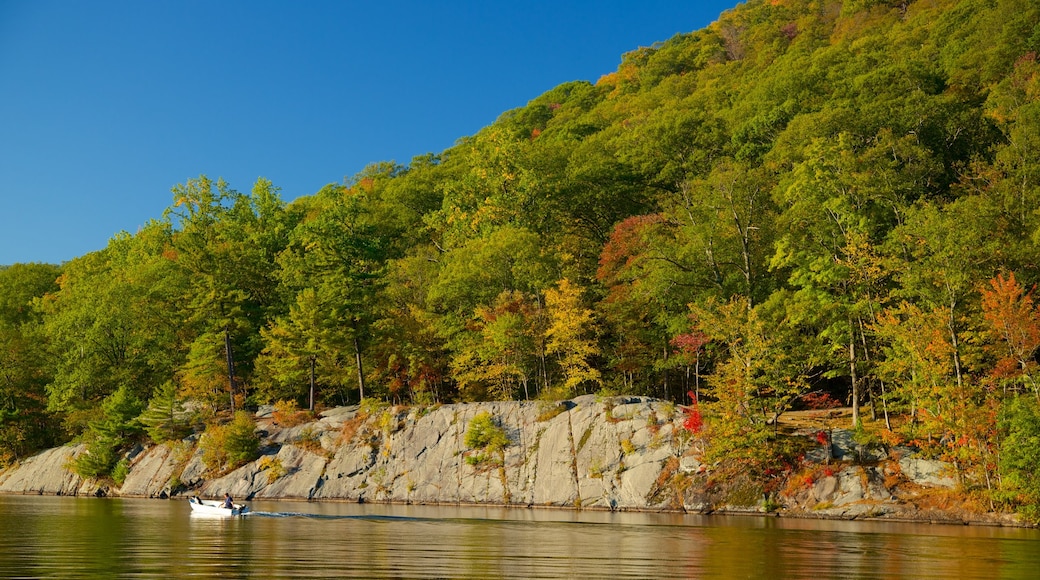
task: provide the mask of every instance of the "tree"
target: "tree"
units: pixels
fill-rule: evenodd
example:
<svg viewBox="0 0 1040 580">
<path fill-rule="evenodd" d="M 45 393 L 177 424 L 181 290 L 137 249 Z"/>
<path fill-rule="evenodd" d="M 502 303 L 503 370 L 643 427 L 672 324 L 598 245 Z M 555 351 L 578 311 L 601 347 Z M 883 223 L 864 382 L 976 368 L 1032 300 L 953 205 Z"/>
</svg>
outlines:
<svg viewBox="0 0 1040 580">
<path fill-rule="evenodd" d="M 33 301 L 58 289 L 57 280 L 62 270 L 57 266 L 46 264 L 34 263 L 30 264 L 16 264 L 9 266 L 0 266 L 0 325 L 15 327 L 27 322 L 40 319 L 38 313 L 34 311 Z"/>
<path fill-rule="evenodd" d="M 211 404 L 218 404 L 218 393 L 226 391 L 230 408 L 235 410 L 237 397 L 244 397 L 237 384 L 250 377 L 254 357 L 259 351 L 259 329 L 263 324 L 266 312 L 278 304 L 275 255 L 285 245 L 295 217 L 287 213 L 276 188 L 267 180 L 259 179 L 248 197 L 232 189 L 223 180 L 213 181 L 203 176 L 173 188 L 175 205 L 166 210 L 165 217 L 178 228 L 172 241 L 176 262 L 189 278 L 190 287 L 185 295 L 184 316 L 195 333 L 182 374 L 182 382 L 189 393 Z"/>
<path fill-rule="evenodd" d="M 146 409 L 137 420 L 144 428 L 149 437 L 156 443 L 179 440 L 191 433 L 191 414 L 188 410 L 182 397 L 178 395 L 175 383 L 168 381 L 157 388 Z"/>
<path fill-rule="evenodd" d="M 59 431 L 55 418 L 47 410 L 45 385 L 51 380 L 50 366 L 47 362 L 45 346 L 47 336 L 40 329 L 41 313 L 33 304 L 58 288 L 56 280 L 60 271 L 59 267 L 43 264 L 16 264 L 9 267 L 0 267 L 0 466 L 53 443 Z"/>
<path fill-rule="evenodd" d="M 907 438 L 922 441 L 941 438 L 954 417 L 950 408 L 957 399 L 964 396 L 963 390 L 956 388 L 953 349 L 949 339 L 946 312 L 940 308 L 925 310 L 915 304 L 904 302 L 881 313 L 871 328 L 882 342 L 884 355 L 878 365 L 878 372 L 892 387 L 891 396 L 898 405 L 893 408 L 908 414 L 910 419 L 899 428 Z"/>
<path fill-rule="evenodd" d="M 531 395 L 531 383 L 538 379 L 540 365 L 544 367 L 545 346 L 542 339 L 546 329 L 545 310 L 531 297 L 515 291 L 503 291 L 490 307 L 478 307 L 470 327 L 477 332 L 470 333 L 475 343 L 459 351 L 453 361 L 453 371 L 461 391 L 472 396 L 474 390 L 486 387 L 488 392 L 480 394 L 506 400 L 514 399 L 522 389 L 524 399 L 529 399 Z"/>
<path fill-rule="evenodd" d="M 827 375 L 847 377 L 851 388 L 852 422 L 859 425 L 859 411 L 869 370 L 865 365 L 874 349 L 872 339 L 866 331 L 885 298 L 888 273 L 875 247 L 887 236 L 916 192 L 902 177 L 907 159 L 921 153 L 905 143 L 894 143 L 886 131 L 864 150 L 858 150 L 851 135 L 842 133 L 834 143 L 818 139 L 805 152 L 807 159 L 796 166 L 787 179 L 782 192 L 785 208 L 781 221 L 785 233 L 777 242 L 771 267 L 788 274 L 788 283 L 797 289 L 794 303 L 802 307 L 797 315 L 816 327 L 833 362 Z M 892 155 L 887 158 L 878 156 L 875 149 L 887 149 Z"/>
<path fill-rule="evenodd" d="M 998 343 L 995 348 L 998 358 L 994 371 L 1005 384 L 1022 382 L 1032 389 L 1036 397 L 1040 400 L 1040 390 L 1034 378 L 1037 368 L 1035 356 L 1040 346 L 1040 311 L 1037 307 L 1031 290 L 1024 289 L 1017 281 L 1013 272 L 1009 272 L 1006 279 L 1002 274 L 990 280 L 990 289 L 983 288 L 981 293 L 983 315 Z"/>
<path fill-rule="evenodd" d="M 983 196 L 965 196 L 943 206 L 932 203 L 919 204 L 909 212 L 905 223 L 892 231 L 891 242 L 899 246 L 891 251 L 903 259 L 893 270 L 898 272 L 896 279 L 901 287 L 898 294 L 921 305 L 924 310 L 943 313 L 956 385 L 960 388 L 965 384 L 965 361 L 975 357 L 973 343 L 964 341 L 964 337 L 976 331 L 969 313 L 976 304 L 975 295 L 979 284 L 989 277 L 1001 253 L 997 248 L 1002 241 L 991 233 L 1001 231 L 999 217 L 993 206 Z"/>
<path fill-rule="evenodd" d="M 597 279 L 606 289 L 606 294 L 596 307 L 609 334 L 609 346 L 605 351 L 610 369 L 618 374 L 627 392 L 639 392 L 639 385 L 648 392 L 655 381 L 667 385 L 667 380 L 657 381 L 658 375 L 651 372 L 660 365 L 662 357 L 667 360 L 668 345 L 666 341 L 671 323 L 693 298 L 689 273 L 673 258 L 675 228 L 662 214 L 632 216 L 617 224 L 600 255 Z"/>
<path fill-rule="evenodd" d="M 340 357 L 344 352 L 352 351 L 360 399 L 365 397 L 364 346 L 370 334 L 370 326 L 377 317 L 376 300 L 384 271 L 386 255 L 386 241 L 376 230 L 370 220 L 363 193 L 331 184 L 319 192 L 314 215 L 300 224 L 293 232 L 288 247 L 278 256 L 283 286 L 296 296 L 296 306 L 290 309 L 289 317 L 281 319 L 267 332 L 268 356 L 290 355 L 298 370 L 301 360 L 320 366 L 326 378 L 335 384 L 342 384 L 344 377 L 331 371 L 340 368 Z"/>
<path fill-rule="evenodd" d="M 97 478 L 110 475 L 118 462 L 120 451 L 126 447 L 142 429 L 136 420 L 143 408 L 141 401 L 125 386 L 122 386 L 105 399 L 100 409 L 100 416 L 90 423 L 86 436 L 87 450 L 76 458 L 72 467 L 81 477 Z"/>
<path fill-rule="evenodd" d="M 767 439 L 775 434 L 778 417 L 790 408 L 793 400 L 807 390 L 807 379 L 811 370 L 818 362 L 810 355 L 811 349 L 802 350 L 796 346 L 805 336 L 793 328 L 766 316 L 765 306 L 749 309 L 747 297 L 736 297 L 723 305 L 711 300 L 704 305 L 690 305 L 693 329 L 717 344 L 717 360 L 702 392 L 705 396 L 703 404 L 710 418 L 712 457 L 719 458 L 732 454 L 743 458 L 760 457 Z"/>
<path fill-rule="evenodd" d="M 999 467 L 1003 490 L 1026 518 L 1034 522 L 1040 522 L 1040 411 L 1036 401 L 1028 398 L 1013 398 L 1001 409 L 1000 424 L 1004 437 L 1001 442 L 1001 453 Z"/>
<path fill-rule="evenodd" d="M 171 260 L 168 252 L 171 239 L 169 227 L 161 222 L 150 222 L 134 236 L 123 233 L 112 238 L 106 248 L 66 263 L 57 290 L 39 301 L 54 378 L 47 387 L 49 409 L 62 414 L 73 433 L 84 429 L 92 411 L 108 396 L 125 384 L 138 399 L 146 400 L 156 386 L 168 380 L 183 361 L 182 326 L 174 313 L 188 282 Z"/>
<path fill-rule="evenodd" d="M 557 356 L 564 378 L 561 393 L 564 397 L 573 395 L 579 387 L 586 387 L 586 393 L 589 384 L 602 386 L 600 371 L 592 366 L 592 360 L 600 355 L 595 339 L 596 328 L 592 310 L 585 307 L 581 298 L 581 288 L 567 279 L 561 279 L 555 289 L 549 289 L 545 291 L 546 308 L 550 323 L 546 333 L 546 354 Z"/>
</svg>

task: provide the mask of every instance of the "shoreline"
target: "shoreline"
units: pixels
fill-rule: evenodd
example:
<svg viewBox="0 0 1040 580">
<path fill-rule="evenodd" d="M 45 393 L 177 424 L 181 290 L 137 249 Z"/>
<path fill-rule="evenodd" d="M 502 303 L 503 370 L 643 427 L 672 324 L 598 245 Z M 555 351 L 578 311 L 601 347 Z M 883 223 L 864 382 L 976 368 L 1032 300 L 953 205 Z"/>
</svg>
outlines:
<svg viewBox="0 0 1040 580">
<path fill-rule="evenodd" d="M 262 437 L 260 458 L 230 471 L 215 473 L 205 466 L 197 435 L 182 441 L 138 447 L 126 454 L 129 470 L 121 486 L 109 481 L 85 480 L 69 470 L 70 462 L 87 448 L 81 445 L 50 448 L 0 472 L 0 493 L 10 495 L 52 495 L 90 497 L 178 498 L 193 495 L 218 498 L 225 492 L 249 502 L 257 500 L 446 506 L 762 517 L 828 521 L 864 521 L 1000 527 L 1036 528 L 1011 514 L 974 511 L 962 493 L 952 465 L 918 456 L 913 450 L 898 448 L 881 455 L 857 447 L 848 430 L 833 429 L 829 447 L 817 448 L 783 480 L 776 481 L 766 498 L 760 483 L 737 472 L 727 477 L 698 461 L 682 428 L 683 414 L 665 401 L 642 397 L 617 397 L 606 400 L 589 395 L 570 400 L 549 417 L 538 402 L 497 402 L 454 404 L 422 409 L 389 407 L 365 415 L 356 405 L 325 410 L 303 424 L 278 425 L 272 409 L 262 408 L 253 418 Z M 465 432 L 475 416 L 489 414 L 511 440 L 497 464 L 475 465 L 469 460 L 478 451 L 465 445 Z"/>
<path fill-rule="evenodd" d="M 343 498 L 318 500 L 292 497 L 263 497 L 261 501 L 313 504 L 367 504 L 391 506 L 415 506 L 507 509 L 519 511 L 527 510 L 611 513 L 660 514 L 706 517 L 732 517 L 818 521 L 890 523 L 956 527 L 960 526 L 984 528 L 1040 529 L 1040 525 L 1010 520 L 1011 515 L 992 514 L 995 519 L 935 518 L 917 518 L 902 516 L 853 516 L 780 510 L 769 512 L 735 508 L 700 511 L 675 508 L 649 508 L 631 507 L 611 508 L 602 506 L 574 507 L 551 505 L 526 505 L 514 504 L 438 501 L 360 500 Z M 195 494 L 185 493 L 167 497 L 154 497 L 131 495 L 99 495 L 48 494 L 41 492 L 14 492 L 0 491 L 0 496 L 14 496 L 65 497 L 89 500 L 126 499 L 169 501 L 178 501 L 186 499 Z M 244 502 L 254 501 L 247 498 Z"/>
</svg>

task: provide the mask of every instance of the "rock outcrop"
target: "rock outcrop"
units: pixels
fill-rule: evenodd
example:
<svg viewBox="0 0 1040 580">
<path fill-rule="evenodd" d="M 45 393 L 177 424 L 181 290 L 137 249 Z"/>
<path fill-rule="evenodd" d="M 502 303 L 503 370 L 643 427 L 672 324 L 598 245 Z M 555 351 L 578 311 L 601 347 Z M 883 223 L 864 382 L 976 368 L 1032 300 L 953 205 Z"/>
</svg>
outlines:
<svg viewBox="0 0 1040 580">
<path fill-rule="evenodd" d="M 584 396 L 560 403 L 498 402 L 445 405 L 428 408 L 385 408 L 365 415 L 355 406 L 325 410 L 316 421 L 294 426 L 278 425 L 269 407 L 256 414 L 263 442 L 262 457 L 227 474 L 208 474 L 196 439 L 135 450 L 129 455 L 130 471 L 120 487 L 106 486 L 77 477 L 66 466 L 83 447 L 64 447 L 46 451 L 0 474 L 0 493 L 164 497 L 186 493 L 217 497 L 227 492 L 237 498 L 516 505 L 629 510 L 741 511 L 782 511 L 786 514 L 819 517 L 896 517 L 918 519 L 958 519 L 948 513 L 937 516 L 913 501 L 924 490 L 957 487 L 950 465 L 917 457 L 904 448 L 890 455 L 856 448 L 849 432 L 831 431 L 829 445 L 807 454 L 801 473 L 792 475 L 785 488 L 764 494 L 758 488 L 719 490 L 718 481 L 706 486 L 713 468 L 700 464 L 681 425 L 685 415 L 673 404 L 648 398 Z M 490 453 L 466 447 L 465 436 L 472 419 L 487 412 L 510 440 L 504 449 Z"/>
</svg>

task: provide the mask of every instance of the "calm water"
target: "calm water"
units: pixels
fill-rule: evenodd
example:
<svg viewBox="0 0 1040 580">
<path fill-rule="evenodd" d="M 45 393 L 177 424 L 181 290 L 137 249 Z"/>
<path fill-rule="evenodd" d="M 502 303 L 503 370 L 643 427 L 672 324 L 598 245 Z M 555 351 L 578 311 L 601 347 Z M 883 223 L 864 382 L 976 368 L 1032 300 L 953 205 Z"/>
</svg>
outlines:
<svg viewBox="0 0 1040 580">
<path fill-rule="evenodd" d="M 285 578 L 289 577 L 446 578 L 945 578 L 1040 578 L 1040 532 L 1033 530 L 951 526 L 816 521 L 751 517 L 718 517 L 539 510 L 271 502 L 252 502 L 255 513 L 242 518 L 218 519 L 191 517 L 186 501 L 0 496 L 0 578 Z"/>
</svg>

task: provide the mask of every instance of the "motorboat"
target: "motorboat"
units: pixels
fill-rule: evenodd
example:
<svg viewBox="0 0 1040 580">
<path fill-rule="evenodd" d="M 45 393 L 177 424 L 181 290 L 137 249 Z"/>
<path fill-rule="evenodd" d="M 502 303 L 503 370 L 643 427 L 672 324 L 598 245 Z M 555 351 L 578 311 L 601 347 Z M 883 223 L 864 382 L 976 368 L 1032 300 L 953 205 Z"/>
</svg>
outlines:
<svg viewBox="0 0 1040 580">
<path fill-rule="evenodd" d="M 225 507 L 223 501 L 215 500 L 204 500 L 195 496 L 188 498 L 193 513 L 197 514 L 215 516 L 230 516 L 243 515 L 249 513 L 249 506 L 242 504 L 233 504 L 232 508 Z"/>
</svg>

